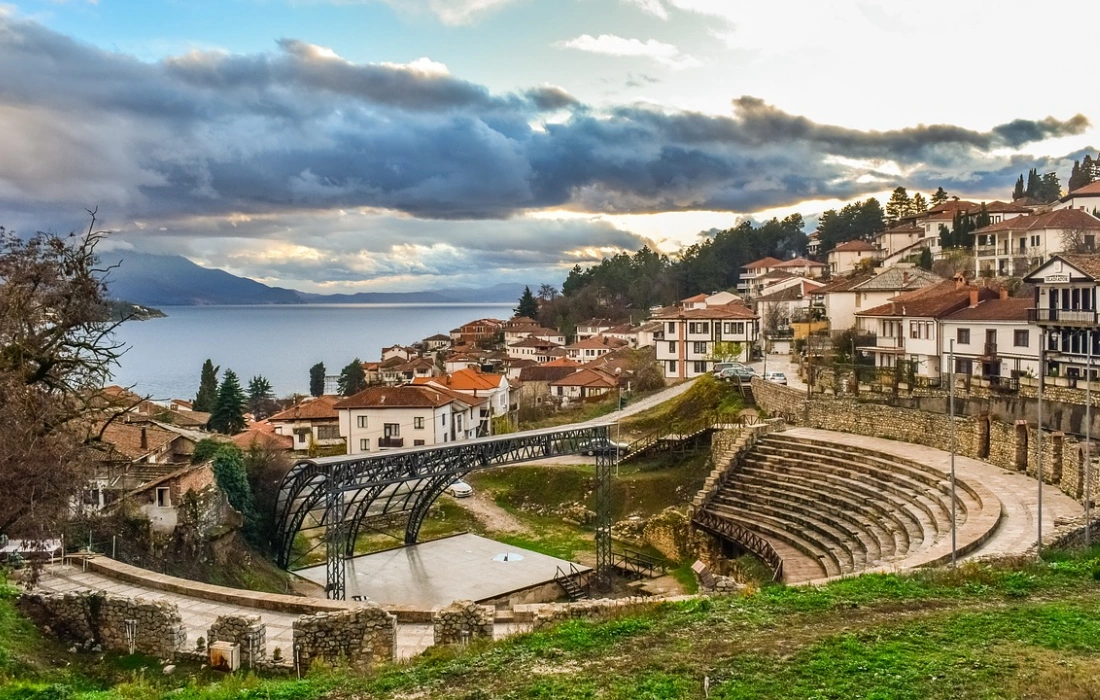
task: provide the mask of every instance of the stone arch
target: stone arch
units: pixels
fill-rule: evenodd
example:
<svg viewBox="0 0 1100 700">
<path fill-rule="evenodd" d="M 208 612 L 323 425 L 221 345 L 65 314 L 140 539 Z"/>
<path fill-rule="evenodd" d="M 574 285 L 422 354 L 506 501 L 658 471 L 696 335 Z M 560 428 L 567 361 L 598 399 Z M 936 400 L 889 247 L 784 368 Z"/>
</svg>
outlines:
<svg viewBox="0 0 1100 700">
<path fill-rule="evenodd" d="M 978 458 L 987 460 L 990 454 L 991 426 L 989 415 L 982 415 L 978 421 L 979 438 L 978 443 Z"/>
<path fill-rule="evenodd" d="M 1027 422 L 1022 420 L 1015 423 L 1015 468 L 1020 471 L 1026 471 L 1027 469 L 1029 452 L 1028 447 L 1028 427 Z"/>
<path fill-rule="evenodd" d="M 1063 473 L 1064 441 L 1064 433 L 1057 432 L 1052 435 L 1051 447 L 1052 446 L 1050 483 L 1059 484 L 1061 483 Z"/>
</svg>

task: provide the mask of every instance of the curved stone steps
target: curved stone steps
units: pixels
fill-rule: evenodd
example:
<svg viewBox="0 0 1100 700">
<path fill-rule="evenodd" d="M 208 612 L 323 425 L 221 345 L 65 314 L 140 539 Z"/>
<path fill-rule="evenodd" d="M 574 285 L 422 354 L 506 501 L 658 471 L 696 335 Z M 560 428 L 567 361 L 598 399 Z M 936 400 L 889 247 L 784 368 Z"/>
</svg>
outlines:
<svg viewBox="0 0 1100 700">
<path fill-rule="evenodd" d="M 737 522 L 773 543 L 778 540 L 796 549 L 812 561 L 819 561 L 824 577 L 834 577 L 844 573 L 836 554 L 830 549 L 798 532 L 794 532 L 784 528 L 782 523 L 750 511 L 722 504 L 716 504 L 706 509 L 710 512 Z"/>
</svg>

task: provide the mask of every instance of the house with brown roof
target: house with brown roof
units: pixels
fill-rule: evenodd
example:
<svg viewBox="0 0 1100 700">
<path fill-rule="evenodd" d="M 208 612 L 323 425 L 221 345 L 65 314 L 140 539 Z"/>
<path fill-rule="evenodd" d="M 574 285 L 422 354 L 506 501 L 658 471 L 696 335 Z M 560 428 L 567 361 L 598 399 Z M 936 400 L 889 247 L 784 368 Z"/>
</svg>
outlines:
<svg viewBox="0 0 1100 700">
<path fill-rule="evenodd" d="M 506 415 L 511 411 L 510 392 L 510 385 L 506 376 L 499 374 L 483 372 L 475 368 L 467 368 L 456 372 L 430 378 L 416 378 L 414 385 L 426 385 L 438 387 L 474 398 L 479 400 L 478 418 L 481 434 L 487 435 L 491 434 L 491 418 Z"/>
<path fill-rule="evenodd" d="M 558 399 L 583 400 L 601 397 L 618 388 L 618 378 L 614 375 L 586 367 L 563 378 L 549 382 L 549 388 L 551 395 Z"/>
<path fill-rule="evenodd" d="M 755 295 L 761 285 L 756 280 L 769 273 L 777 270 L 776 265 L 782 264 L 782 260 L 770 256 L 752 262 L 742 267 L 738 280 L 737 288 L 742 295 L 749 297 Z"/>
<path fill-rule="evenodd" d="M 827 269 L 826 265 L 822 263 L 802 257 L 798 257 L 793 259 L 787 260 L 775 265 L 775 269 L 797 276 L 815 279 L 822 277 Z"/>
<path fill-rule="evenodd" d="M 759 317 L 748 307 L 740 303 L 733 303 L 700 308 L 668 307 L 661 309 L 652 315 L 652 320 L 663 325 L 662 339 L 656 342 L 656 359 L 662 365 L 666 379 L 686 379 L 710 373 L 716 360 L 714 353 L 716 347 L 723 348 L 732 343 L 740 344 L 741 354 L 736 359 L 748 361 L 760 335 Z"/>
<path fill-rule="evenodd" d="M 591 318 L 577 325 L 576 334 L 576 341 L 586 340 L 601 334 L 617 324 L 609 319 L 601 318 Z"/>
<path fill-rule="evenodd" d="M 1052 208 L 1056 209 L 1076 209 L 1095 214 L 1100 210 L 1100 179 L 1070 192 L 1061 198 Z"/>
<path fill-rule="evenodd" d="M 339 417 L 340 432 L 347 438 L 348 454 L 353 455 L 407 447 L 430 446 L 471 439 L 477 436 L 479 423 L 476 412 L 487 400 L 469 396 L 435 385 L 414 385 L 382 387 L 370 387 L 335 404 Z"/>
<path fill-rule="evenodd" d="M 451 331 L 450 336 L 456 345 L 461 344 L 474 345 L 492 341 L 503 332 L 503 322 L 497 319 L 481 318 L 467 323 Z"/>
<path fill-rule="evenodd" d="M 940 350 L 942 363 L 941 371 L 978 377 L 989 382 L 996 388 L 1011 390 L 1019 387 L 1015 380 L 1022 376 L 1039 376 L 1039 328 L 1029 325 L 1029 311 L 1034 305 L 1033 298 L 1010 298 L 1003 289 L 998 297 L 989 299 L 978 299 L 974 289 L 967 306 L 943 318 Z M 956 362 L 952 371 L 950 360 L 952 351 Z"/>
<path fill-rule="evenodd" d="M 1022 276 L 1059 253 L 1089 253 L 1097 250 L 1097 239 L 1100 232 L 1100 219 L 1082 209 L 1065 208 L 1028 216 L 1019 216 L 975 230 L 975 272 L 980 276 Z"/>
<path fill-rule="evenodd" d="M 339 414 L 334 405 L 341 401 L 340 396 L 324 395 L 306 399 L 292 407 L 269 417 L 265 422 L 272 427 L 273 434 L 292 439 L 291 449 L 301 452 L 306 452 L 316 448 L 323 448 L 326 452 L 345 444 L 339 428 Z"/>
<path fill-rule="evenodd" d="M 830 275 L 834 276 L 846 274 L 860 268 L 866 267 L 873 264 L 882 257 L 882 253 L 877 247 L 866 241 L 860 240 L 852 240 L 840 244 L 828 252 L 828 262 Z"/>
<path fill-rule="evenodd" d="M 765 332 L 783 332 L 790 329 L 790 323 L 794 320 L 808 315 L 813 291 L 826 285 L 822 282 L 799 277 L 797 283 L 776 289 L 766 289 L 758 296 L 753 301 L 756 314 L 763 320 Z"/>
<path fill-rule="evenodd" d="M 423 339 L 422 343 L 428 352 L 433 352 L 447 348 L 452 345 L 452 341 L 450 335 L 440 334 L 436 334 Z"/>
<path fill-rule="evenodd" d="M 856 325 L 856 313 L 864 309 L 868 309 L 881 305 L 901 293 L 939 284 L 944 280 L 936 274 L 908 264 L 898 264 L 879 272 L 851 273 L 846 277 L 836 278 L 826 285 L 811 291 L 811 308 L 823 313 L 830 325 L 830 332 L 838 332 L 850 329 Z"/>
<path fill-rule="evenodd" d="M 393 358 L 399 358 L 405 362 L 407 362 L 419 356 L 419 352 L 415 348 L 399 345 L 384 347 L 381 353 L 381 361 L 384 362 Z"/>
<path fill-rule="evenodd" d="M 562 347 L 561 344 L 531 335 L 507 346 L 507 353 L 510 358 L 519 359 L 529 359 L 540 363 L 549 361 L 550 357 L 549 353 L 551 349 Z"/>
<path fill-rule="evenodd" d="M 608 338 L 601 335 L 597 335 L 565 346 L 568 358 L 580 362 L 586 362 L 597 358 L 606 353 L 629 344 L 625 341 L 615 338 Z"/>
<path fill-rule="evenodd" d="M 149 521 L 153 531 L 168 534 L 172 533 L 178 524 L 179 508 L 187 494 L 217 488 L 211 462 L 196 465 L 186 464 L 160 477 L 153 479 L 130 491 L 125 497 L 127 501 L 137 506 Z"/>
<path fill-rule="evenodd" d="M 914 376 L 937 381 L 942 372 L 941 349 L 943 332 L 941 320 L 958 311 L 985 300 L 999 298 L 1000 294 L 997 290 L 969 286 L 960 275 L 954 280 L 946 280 L 934 286 L 900 294 L 885 304 L 856 313 L 857 321 L 863 328 L 873 329 L 876 334 L 875 345 L 857 348 L 860 352 L 872 356 L 876 367 L 883 369 L 893 369 L 902 361 L 909 362 Z"/>
<path fill-rule="evenodd" d="M 1063 254 L 1056 255 L 1027 275 L 1023 281 L 1036 286 L 1030 317 L 1036 329 L 1044 335 L 1040 340 L 1044 347 L 1043 374 L 1073 379 L 1089 376 L 1095 382 L 1098 374 L 1097 367 L 1100 352 L 1100 254 Z M 1091 367 L 1088 361 L 1092 354 Z"/>
</svg>

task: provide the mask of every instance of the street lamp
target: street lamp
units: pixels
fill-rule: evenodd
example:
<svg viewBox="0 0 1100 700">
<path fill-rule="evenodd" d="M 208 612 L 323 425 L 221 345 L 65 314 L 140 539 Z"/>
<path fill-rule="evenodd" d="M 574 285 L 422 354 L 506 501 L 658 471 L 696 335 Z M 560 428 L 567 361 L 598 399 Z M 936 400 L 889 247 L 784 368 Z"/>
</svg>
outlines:
<svg viewBox="0 0 1100 700">
<path fill-rule="evenodd" d="M 949 408 L 951 432 L 950 481 L 951 497 L 951 561 L 952 567 L 956 566 L 956 558 L 957 554 L 956 545 L 956 473 L 955 462 L 956 452 L 955 389 L 954 369 L 955 365 L 954 350 L 955 340 L 953 337 L 950 341 L 949 363 L 950 375 L 950 389 Z"/>
<path fill-rule="evenodd" d="M 1086 379 L 1086 402 L 1084 459 L 1085 533 L 1084 537 L 1086 549 L 1091 546 L 1091 503 L 1092 499 L 1091 488 L 1091 396 L 1093 345 L 1093 332 L 1090 328 L 1087 332 L 1087 358 L 1085 375 Z"/>
</svg>

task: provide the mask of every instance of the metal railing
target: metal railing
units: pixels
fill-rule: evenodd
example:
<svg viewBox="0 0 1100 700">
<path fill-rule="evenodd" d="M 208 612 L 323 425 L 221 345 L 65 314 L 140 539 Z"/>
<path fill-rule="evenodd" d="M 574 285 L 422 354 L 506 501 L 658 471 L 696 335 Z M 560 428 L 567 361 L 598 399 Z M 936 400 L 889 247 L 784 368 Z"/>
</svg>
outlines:
<svg viewBox="0 0 1100 700">
<path fill-rule="evenodd" d="M 782 559 L 769 542 L 736 521 L 715 514 L 709 511 L 701 510 L 694 515 L 693 522 L 698 526 L 715 534 L 735 542 L 764 561 L 772 571 L 772 580 L 777 582 L 782 581 L 784 564 Z"/>
<path fill-rule="evenodd" d="M 612 552 L 612 565 L 625 572 L 641 576 L 654 577 L 659 571 L 662 575 L 668 570 L 665 562 L 658 558 L 638 551 L 624 548 L 621 552 Z"/>
<path fill-rule="evenodd" d="M 1094 310 L 1076 310 L 1052 308 L 1034 308 L 1028 310 L 1028 321 L 1033 322 L 1044 322 L 1083 325 L 1096 325 L 1098 321 L 1098 313 Z"/>
<path fill-rule="evenodd" d="M 996 357 L 998 353 L 998 347 L 996 342 L 986 342 L 983 347 L 982 357 Z"/>
<path fill-rule="evenodd" d="M 404 446 L 404 440 L 400 437 L 384 437 L 379 439 L 378 444 L 379 448 L 400 448 Z"/>
</svg>

